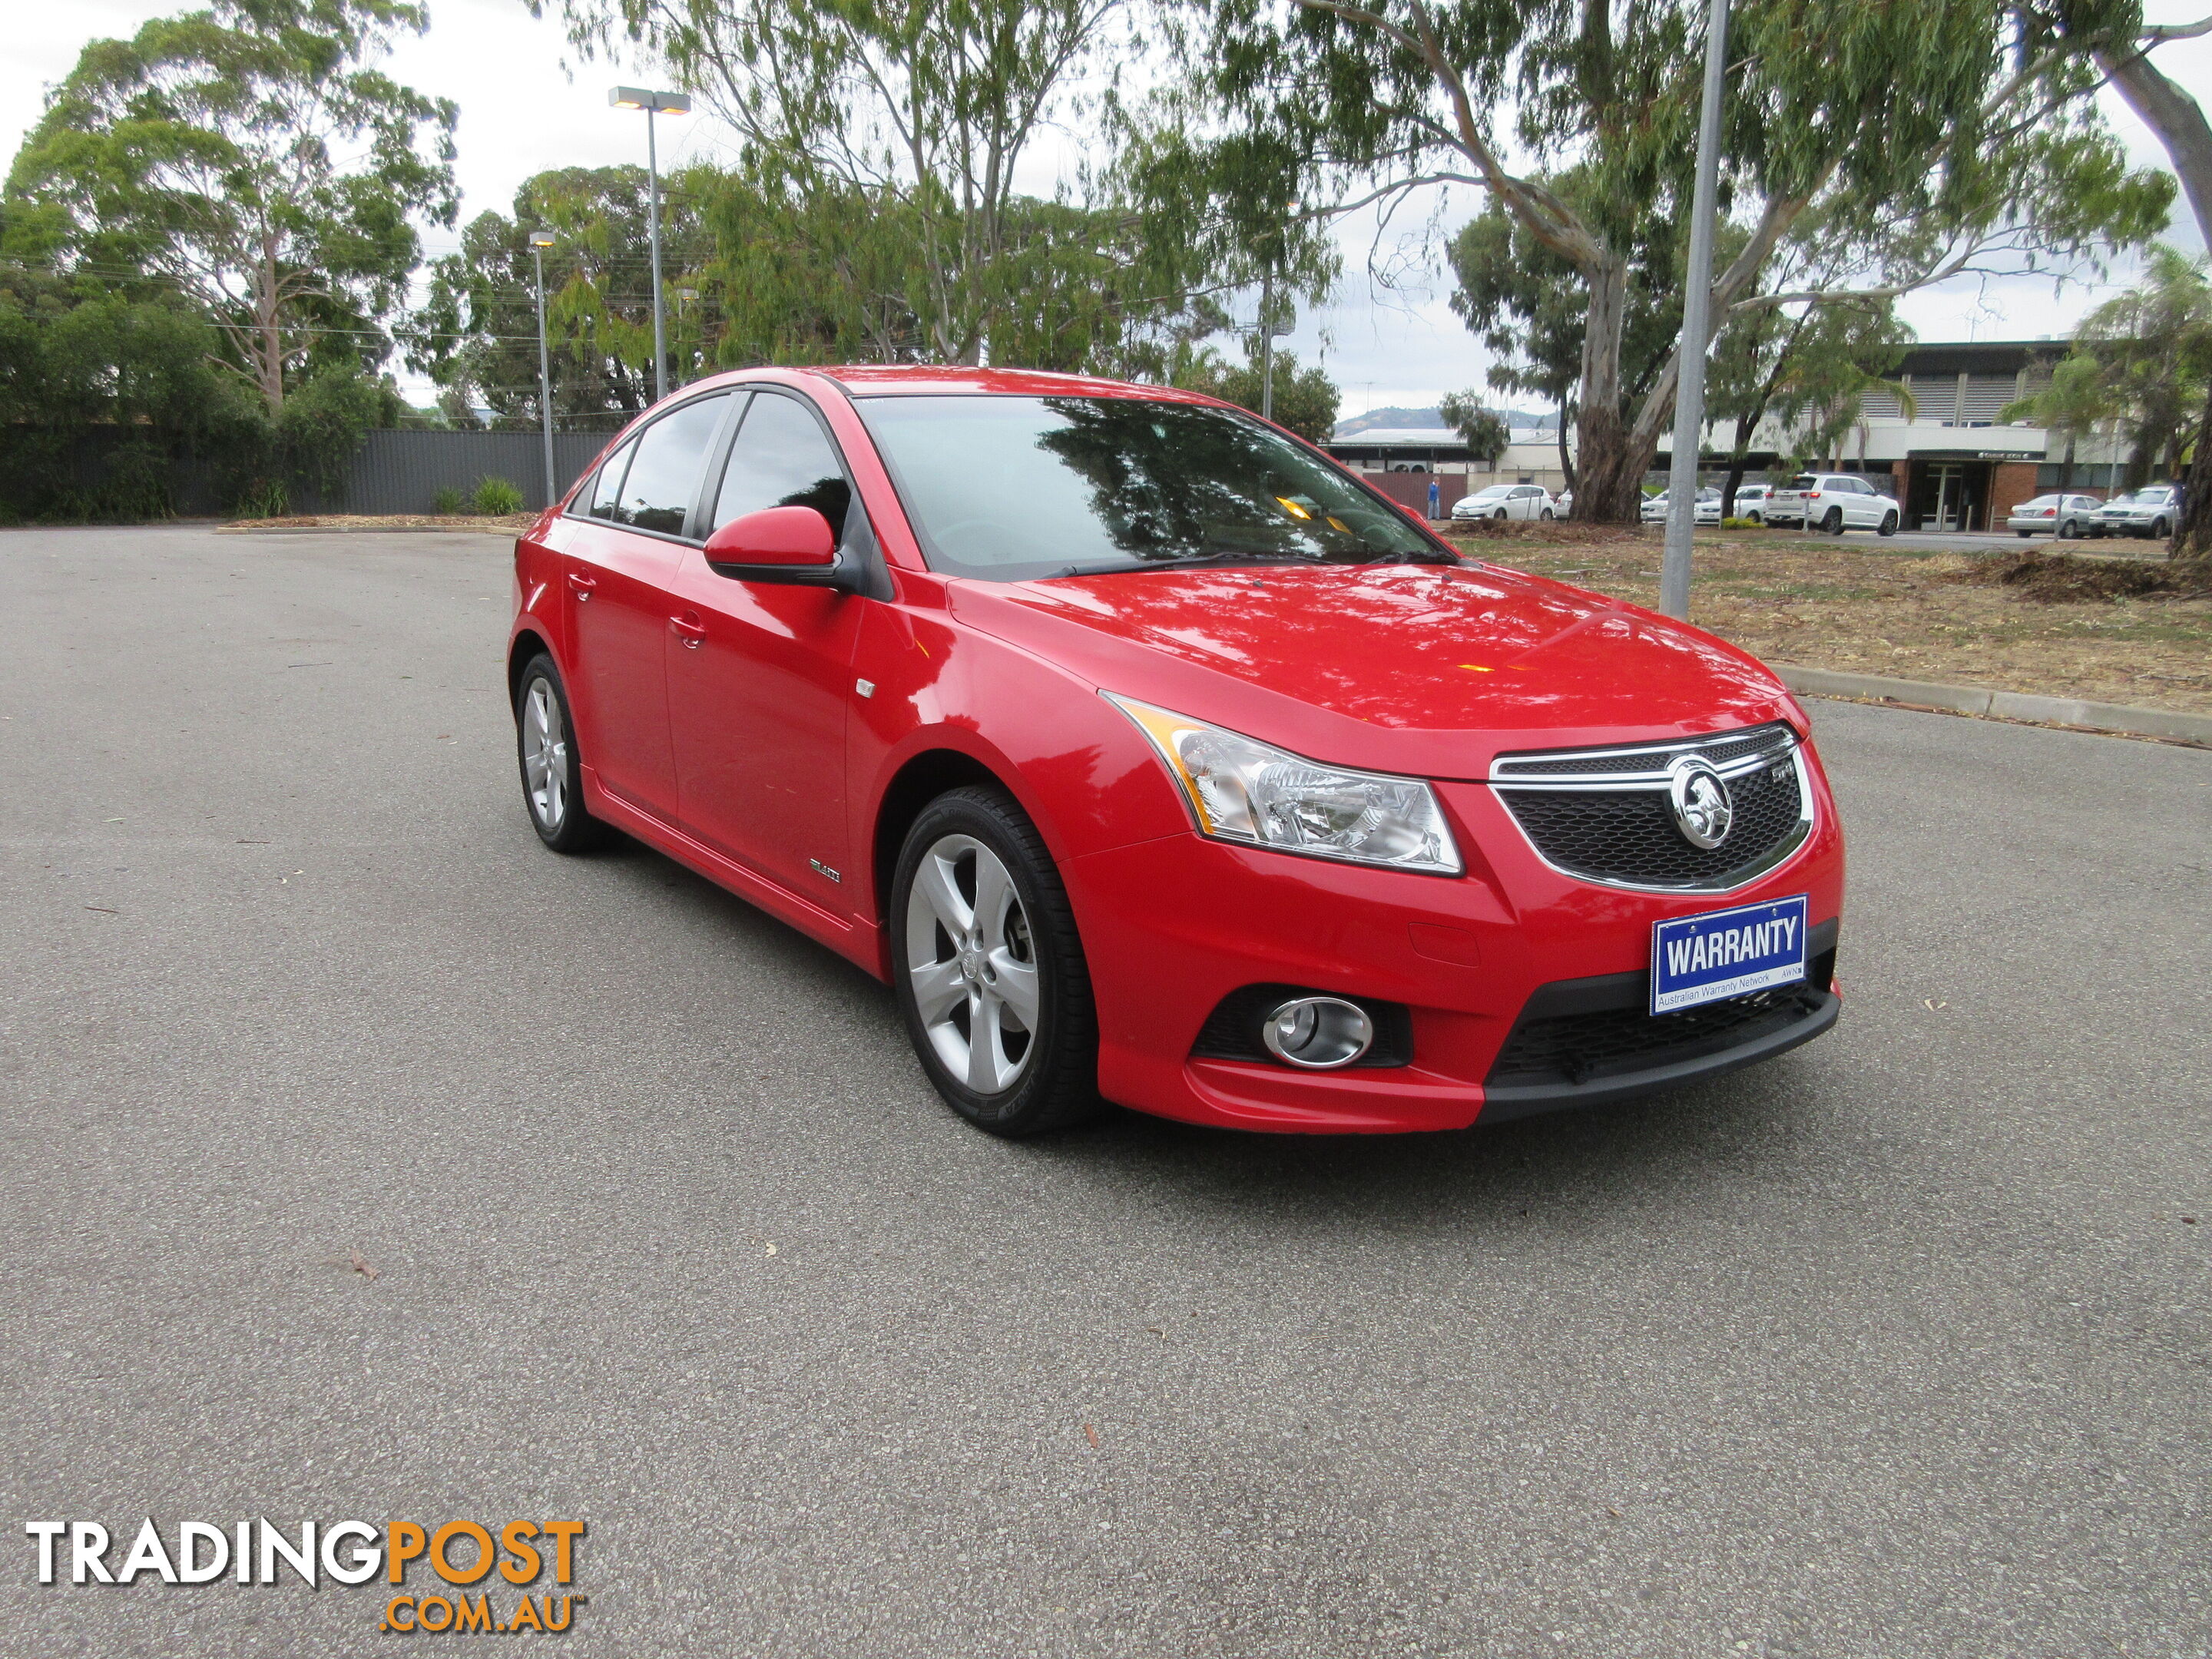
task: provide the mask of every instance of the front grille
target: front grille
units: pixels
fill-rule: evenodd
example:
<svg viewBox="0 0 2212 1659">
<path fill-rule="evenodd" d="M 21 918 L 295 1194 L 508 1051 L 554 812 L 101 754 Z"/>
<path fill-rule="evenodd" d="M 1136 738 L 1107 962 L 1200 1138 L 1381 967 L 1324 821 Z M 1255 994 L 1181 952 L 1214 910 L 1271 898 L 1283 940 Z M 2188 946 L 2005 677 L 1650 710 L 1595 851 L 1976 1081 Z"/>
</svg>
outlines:
<svg viewBox="0 0 2212 1659">
<path fill-rule="evenodd" d="M 1519 1023 L 1494 1063 L 1487 1080 L 1491 1086 L 1560 1081 L 1574 1085 L 1623 1073 L 1646 1070 L 1753 1041 L 1818 1012 L 1826 1000 L 1820 991 L 1802 983 L 1759 992 L 1676 1012 L 1653 1016 L 1640 1007 L 1619 1007 L 1529 1018 Z"/>
<path fill-rule="evenodd" d="M 1723 891 L 1773 867 L 1810 833 L 1809 805 L 1790 728 L 1778 724 L 1733 732 L 1638 747 L 1504 756 L 1493 763 L 1490 782 L 1534 848 L 1554 867 L 1589 880 L 1653 890 Z M 1735 813 L 1727 835 L 1717 848 L 1698 848 L 1677 826 L 1670 804 L 1668 767 L 1692 756 L 1717 769 L 1727 786 Z"/>
</svg>

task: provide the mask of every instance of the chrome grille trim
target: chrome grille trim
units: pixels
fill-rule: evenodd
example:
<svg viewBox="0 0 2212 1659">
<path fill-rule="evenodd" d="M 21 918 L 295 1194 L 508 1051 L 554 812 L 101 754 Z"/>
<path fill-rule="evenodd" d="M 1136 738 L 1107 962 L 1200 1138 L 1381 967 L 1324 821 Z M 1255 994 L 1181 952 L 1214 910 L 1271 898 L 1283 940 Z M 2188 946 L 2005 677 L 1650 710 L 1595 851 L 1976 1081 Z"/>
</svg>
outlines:
<svg viewBox="0 0 2212 1659">
<path fill-rule="evenodd" d="M 1796 854 L 1811 836 L 1815 817 L 1812 787 L 1797 737 L 1789 726 L 1778 724 L 1665 743 L 1599 750 L 1560 750 L 1502 757 L 1493 762 L 1489 781 L 1531 851 L 1549 869 L 1581 883 L 1625 890 L 1698 895 L 1731 893 L 1760 880 Z M 1714 749 L 1741 745 L 1751 735 L 1771 736 L 1750 752 L 1712 763 L 1724 779 L 1743 778 L 1787 762 L 1796 783 L 1797 817 L 1773 842 L 1748 854 L 1745 863 L 1709 878 L 1678 882 L 1620 879 L 1562 864 L 1550 856 L 1511 803 L 1518 793 L 1624 793 L 1666 790 L 1669 781 L 1664 766 L 1684 754 L 1710 755 Z M 1646 757 L 1650 756 L 1658 770 L 1642 766 L 1632 771 L 1565 774 L 1558 769 L 1559 763 Z"/>
</svg>

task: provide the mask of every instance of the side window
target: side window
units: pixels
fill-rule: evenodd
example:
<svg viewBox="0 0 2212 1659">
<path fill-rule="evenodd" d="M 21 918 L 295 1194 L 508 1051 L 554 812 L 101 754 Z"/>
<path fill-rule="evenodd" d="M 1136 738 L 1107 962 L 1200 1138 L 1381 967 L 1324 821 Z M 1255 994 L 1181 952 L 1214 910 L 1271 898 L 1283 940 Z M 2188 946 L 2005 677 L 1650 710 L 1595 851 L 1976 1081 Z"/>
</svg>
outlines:
<svg viewBox="0 0 2212 1659">
<path fill-rule="evenodd" d="M 852 493 L 837 457 L 811 412 L 794 398 L 765 392 L 756 396 L 733 444 L 712 517 L 712 529 L 747 514 L 777 506 L 805 506 L 817 507 L 842 534 Z"/>
<path fill-rule="evenodd" d="M 637 442 L 636 453 L 623 485 L 614 516 L 618 522 L 637 528 L 673 535 L 683 535 L 713 438 L 727 408 L 726 394 L 716 394 L 682 405 L 648 426 Z"/>
<path fill-rule="evenodd" d="M 631 456 L 635 447 L 635 441 L 632 440 L 617 449 L 603 465 L 590 492 L 586 509 L 589 517 L 612 520 L 619 491 Z"/>
</svg>

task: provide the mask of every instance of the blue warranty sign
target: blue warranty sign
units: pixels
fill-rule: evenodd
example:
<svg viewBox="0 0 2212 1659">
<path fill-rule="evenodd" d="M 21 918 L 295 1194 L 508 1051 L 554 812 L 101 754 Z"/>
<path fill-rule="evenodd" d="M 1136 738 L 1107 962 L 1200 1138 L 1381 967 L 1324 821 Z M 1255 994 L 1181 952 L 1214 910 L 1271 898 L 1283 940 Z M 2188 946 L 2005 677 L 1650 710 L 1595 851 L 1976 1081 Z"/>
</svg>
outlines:
<svg viewBox="0 0 2212 1659">
<path fill-rule="evenodd" d="M 1650 1011 L 1656 1016 L 1805 979 L 1808 896 L 1799 896 L 1657 923 L 1653 934 Z"/>
</svg>

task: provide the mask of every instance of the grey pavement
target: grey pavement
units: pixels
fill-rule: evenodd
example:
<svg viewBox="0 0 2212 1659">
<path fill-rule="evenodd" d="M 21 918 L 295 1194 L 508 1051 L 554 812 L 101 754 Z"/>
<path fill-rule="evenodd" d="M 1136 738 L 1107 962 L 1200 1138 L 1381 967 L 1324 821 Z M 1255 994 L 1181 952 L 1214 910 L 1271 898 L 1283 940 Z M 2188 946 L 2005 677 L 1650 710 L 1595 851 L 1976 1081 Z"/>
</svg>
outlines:
<svg viewBox="0 0 2212 1659">
<path fill-rule="evenodd" d="M 5 1125 L 0 1412 L 7 1485 L 0 1654 L 204 1656 L 380 1653 L 381 1586 L 37 1587 L 24 1519 L 101 1519 L 126 1548 L 143 1514 L 161 1522 L 583 1519 L 571 1653 L 818 1656 L 2202 1656 L 2212 1651 L 2211 1060 L 2212 752 L 1911 713 L 1814 705 L 1853 840 L 1838 1033 L 1775 1064 L 1638 1106 L 1449 1136 L 1318 1141 L 1200 1131 L 1124 1113 L 1048 1143 L 1002 1145 L 956 1122 L 921 1080 L 884 989 L 829 954 L 642 849 L 568 861 L 541 850 L 523 818 L 500 690 L 507 554 L 489 537 L 224 538 L 187 528 L 0 533 L 0 1121 Z"/>
</svg>

